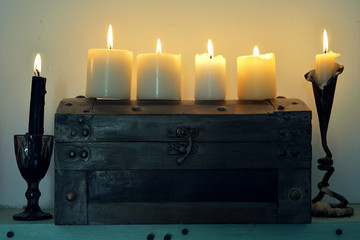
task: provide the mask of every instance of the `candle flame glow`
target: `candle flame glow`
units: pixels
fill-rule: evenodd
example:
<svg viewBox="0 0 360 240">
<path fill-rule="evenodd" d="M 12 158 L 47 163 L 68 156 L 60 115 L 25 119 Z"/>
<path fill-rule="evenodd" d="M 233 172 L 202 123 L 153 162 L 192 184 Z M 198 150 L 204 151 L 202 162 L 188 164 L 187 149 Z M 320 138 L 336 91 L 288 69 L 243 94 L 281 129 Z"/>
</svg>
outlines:
<svg viewBox="0 0 360 240">
<path fill-rule="evenodd" d="M 113 47 L 113 35 L 112 26 L 110 23 L 108 33 L 108 49 L 112 49 Z"/>
<path fill-rule="evenodd" d="M 41 57 L 39 53 L 37 53 L 34 63 L 34 70 L 35 76 L 40 76 L 41 68 Z"/>
<path fill-rule="evenodd" d="M 161 47 L 161 43 L 159 37 L 157 41 L 157 46 L 156 53 L 162 53 Z"/>
<path fill-rule="evenodd" d="M 214 55 L 213 46 L 211 41 L 209 38 L 208 43 L 208 51 L 210 59 L 212 59 L 212 58 Z"/>
<path fill-rule="evenodd" d="M 323 53 L 327 53 L 329 50 L 328 43 L 328 39 L 326 30 L 324 28 L 323 39 Z"/>
<path fill-rule="evenodd" d="M 259 50 L 257 45 L 256 44 L 253 50 L 253 55 L 255 56 L 259 56 Z"/>
</svg>

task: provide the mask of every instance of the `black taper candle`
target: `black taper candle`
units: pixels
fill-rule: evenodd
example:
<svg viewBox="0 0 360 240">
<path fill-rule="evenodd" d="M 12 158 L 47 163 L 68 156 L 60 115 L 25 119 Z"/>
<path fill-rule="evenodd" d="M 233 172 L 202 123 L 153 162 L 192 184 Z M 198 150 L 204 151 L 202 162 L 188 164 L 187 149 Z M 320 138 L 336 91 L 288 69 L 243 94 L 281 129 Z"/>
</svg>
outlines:
<svg viewBox="0 0 360 240">
<path fill-rule="evenodd" d="M 44 110 L 45 100 L 46 88 L 45 90 L 46 82 L 46 78 L 40 76 L 33 76 L 32 81 L 31 96 L 30 103 L 29 124 L 28 133 L 31 135 L 42 135 L 44 131 Z M 39 71 L 38 74 L 39 75 Z"/>
</svg>

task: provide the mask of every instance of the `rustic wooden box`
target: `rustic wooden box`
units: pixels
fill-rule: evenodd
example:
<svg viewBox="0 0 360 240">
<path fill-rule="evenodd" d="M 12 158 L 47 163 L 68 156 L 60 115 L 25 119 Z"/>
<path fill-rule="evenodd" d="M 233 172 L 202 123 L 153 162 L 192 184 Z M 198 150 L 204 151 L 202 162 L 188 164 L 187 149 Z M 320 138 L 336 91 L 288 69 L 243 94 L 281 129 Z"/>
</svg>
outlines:
<svg viewBox="0 0 360 240">
<path fill-rule="evenodd" d="M 192 223 L 311 223 L 310 177 L 311 167 L 311 112 L 303 102 L 297 99 L 280 98 L 267 101 L 211 101 L 205 102 L 183 101 L 131 101 L 99 100 L 87 98 L 63 99 L 59 105 L 55 117 L 55 224 L 167 224 Z"/>
</svg>

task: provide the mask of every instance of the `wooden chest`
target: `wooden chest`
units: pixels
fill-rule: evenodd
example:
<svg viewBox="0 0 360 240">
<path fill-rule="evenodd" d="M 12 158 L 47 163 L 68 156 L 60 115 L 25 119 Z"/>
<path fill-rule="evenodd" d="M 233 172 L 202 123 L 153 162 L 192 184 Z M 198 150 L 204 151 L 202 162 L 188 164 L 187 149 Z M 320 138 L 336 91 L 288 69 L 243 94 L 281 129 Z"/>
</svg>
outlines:
<svg viewBox="0 0 360 240">
<path fill-rule="evenodd" d="M 63 99 L 59 105 L 55 117 L 55 224 L 167 224 L 192 223 L 311 223 L 311 112 L 303 102 L 297 99 L 280 98 L 267 101 L 216 101 L 206 102 L 184 101 L 132 101 L 98 100 L 86 98 Z"/>
</svg>

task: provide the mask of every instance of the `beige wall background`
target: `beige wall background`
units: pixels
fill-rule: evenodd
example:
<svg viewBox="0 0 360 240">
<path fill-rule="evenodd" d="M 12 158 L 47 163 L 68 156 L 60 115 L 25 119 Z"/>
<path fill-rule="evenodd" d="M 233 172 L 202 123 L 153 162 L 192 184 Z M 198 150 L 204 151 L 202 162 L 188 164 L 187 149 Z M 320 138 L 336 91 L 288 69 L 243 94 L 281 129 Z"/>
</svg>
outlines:
<svg viewBox="0 0 360 240">
<path fill-rule="evenodd" d="M 351 203 L 360 203 L 360 192 L 358 187 L 360 168 L 360 127 L 359 93 L 360 59 L 360 0 L 273 0 L 269 1 L 265 0 L 155 0 L 151 1 L 139 0 L 126 1 L 104 0 L 100 1 L 90 0 L 64 1 L 54 0 L 0 0 L 0 6 L 0 198 L 0 204 L 10 206 L 22 206 L 26 203 L 24 195 L 26 185 L 16 166 L 13 145 L 13 135 L 27 133 L 30 92 L 34 58 L 37 52 L 41 52 L 43 63 L 42 75 L 47 78 L 47 87 L 45 117 L 45 134 L 53 134 L 54 114 L 60 99 L 85 94 L 87 53 L 89 48 L 105 48 L 108 24 L 112 23 L 114 32 L 114 48 L 133 50 L 135 56 L 140 53 L 155 52 L 156 38 L 161 37 L 164 53 L 182 53 L 182 99 L 193 99 L 194 91 L 194 55 L 207 52 L 207 39 L 211 38 L 214 45 L 215 55 L 222 54 L 227 60 L 227 87 L 229 99 L 236 99 L 236 57 L 251 54 L 254 44 L 258 45 L 262 53 L 271 52 L 276 53 L 277 77 L 277 93 L 288 98 L 300 98 L 313 110 L 313 191 L 323 174 L 316 169 L 316 160 L 324 155 L 320 142 L 319 131 L 311 84 L 304 80 L 303 74 L 314 68 L 316 54 L 322 52 L 322 33 L 324 28 L 328 30 L 329 49 L 342 54 L 336 61 L 346 67 L 339 79 L 328 134 L 328 142 L 334 156 L 336 170 L 330 182 L 332 188 L 347 197 Z M 44 207 L 52 207 L 54 198 L 54 176 L 52 163 L 47 175 L 40 184 L 41 195 L 40 204 Z M 134 71 L 133 82 L 137 78 Z M 131 98 L 136 98 L 134 90 Z M 134 59 L 134 70 L 137 65 Z"/>
</svg>

